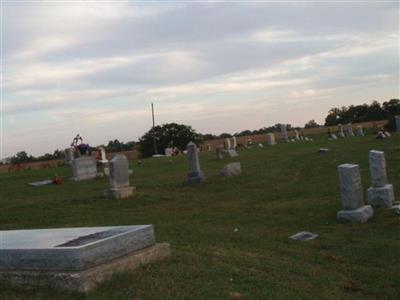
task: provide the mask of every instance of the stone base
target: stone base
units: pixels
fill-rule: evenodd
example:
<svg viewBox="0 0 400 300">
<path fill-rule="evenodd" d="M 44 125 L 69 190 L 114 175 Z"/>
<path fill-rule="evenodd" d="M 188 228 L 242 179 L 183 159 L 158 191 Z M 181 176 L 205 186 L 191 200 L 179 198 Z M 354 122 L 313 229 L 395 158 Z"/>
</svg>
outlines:
<svg viewBox="0 0 400 300">
<path fill-rule="evenodd" d="M 72 177 L 71 180 L 74 181 L 79 181 L 92 180 L 97 178 L 97 172 L 92 174 L 79 175 L 75 177 Z"/>
<path fill-rule="evenodd" d="M 360 223 L 364 223 L 368 221 L 373 215 L 373 209 L 370 205 L 366 205 L 354 210 L 342 210 L 337 213 L 337 219 L 342 222 Z"/>
<path fill-rule="evenodd" d="M 190 173 L 188 174 L 188 178 L 187 182 L 190 184 L 193 184 L 200 183 L 204 182 L 205 178 L 202 172 L 197 172 L 199 173 Z"/>
<path fill-rule="evenodd" d="M 99 283 L 111 277 L 111 275 L 117 272 L 133 270 L 143 265 L 159 260 L 167 258 L 170 254 L 170 246 L 166 243 L 159 243 L 150 247 L 137 251 L 132 252 L 128 254 L 110 261 L 88 269 L 80 271 L 67 272 L 59 271 L 19 271 L 15 270 L 11 271 L 0 270 L 0 282 L 16 287 L 27 288 L 37 287 L 50 288 L 60 290 L 65 290 L 77 292 L 86 293 L 93 289 Z"/>
<path fill-rule="evenodd" d="M 387 184 L 383 187 L 378 188 L 372 187 L 370 187 L 367 191 L 367 202 L 368 204 L 373 206 L 374 207 L 381 207 L 390 208 L 392 207 L 395 200 L 394 197 L 394 192 L 393 185 L 389 184 Z"/>
<path fill-rule="evenodd" d="M 131 186 L 127 187 L 121 188 L 116 188 L 105 190 L 104 193 L 107 198 L 120 199 L 133 197 L 135 193 L 136 188 Z"/>
</svg>

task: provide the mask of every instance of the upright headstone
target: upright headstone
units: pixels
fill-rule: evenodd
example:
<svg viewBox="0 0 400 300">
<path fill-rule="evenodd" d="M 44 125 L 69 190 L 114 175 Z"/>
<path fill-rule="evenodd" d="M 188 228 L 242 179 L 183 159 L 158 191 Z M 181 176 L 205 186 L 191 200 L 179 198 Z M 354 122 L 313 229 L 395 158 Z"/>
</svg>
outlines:
<svg viewBox="0 0 400 300">
<path fill-rule="evenodd" d="M 72 162 L 74 158 L 74 149 L 70 147 L 70 148 L 65 149 L 64 154 L 65 152 L 65 162 L 64 160 L 65 165 L 70 165 L 68 166 L 72 165 Z"/>
<path fill-rule="evenodd" d="M 294 130 L 295 135 L 295 139 L 296 141 L 300 141 L 299 132 L 296 130 Z"/>
<path fill-rule="evenodd" d="M 225 145 L 226 149 L 231 149 L 231 143 L 230 138 L 226 138 L 225 141 Z"/>
<path fill-rule="evenodd" d="M 93 179 L 97 177 L 97 164 L 95 158 L 90 156 L 82 156 L 78 158 L 77 158 L 72 161 L 72 167 L 73 175 L 72 179 L 75 181 L 79 181 Z"/>
<path fill-rule="evenodd" d="M 287 129 L 287 125 L 285 124 L 280 124 L 281 137 L 281 141 L 283 142 L 287 142 L 289 141 L 288 136 Z"/>
<path fill-rule="evenodd" d="M 396 115 L 398 116 L 395 116 L 395 123 L 396 125 L 395 124 L 396 128 L 396 133 L 400 133 L 400 115 Z"/>
<path fill-rule="evenodd" d="M 233 136 L 232 139 L 233 149 L 236 149 L 237 147 L 237 141 L 236 136 Z"/>
<path fill-rule="evenodd" d="M 352 124 L 350 123 L 349 122 L 346 126 L 346 135 L 352 137 L 350 136 L 354 136 L 353 130 L 352 128 Z"/>
<path fill-rule="evenodd" d="M 106 152 L 104 148 L 105 147 L 99 147 L 101 157 L 100 162 L 101 163 L 108 163 L 107 157 L 106 156 Z"/>
<path fill-rule="evenodd" d="M 222 160 L 224 158 L 223 155 L 223 148 L 220 146 L 219 145 L 216 149 L 216 156 L 217 160 Z"/>
<path fill-rule="evenodd" d="M 196 144 L 192 142 L 190 142 L 187 146 L 187 155 L 189 163 L 189 164 L 188 183 L 190 184 L 203 182 L 205 178 L 200 168 L 200 164 L 199 160 L 198 151 Z"/>
<path fill-rule="evenodd" d="M 337 219 L 344 222 L 350 222 L 363 223 L 373 216 L 373 208 L 369 205 L 364 205 L 364 201 L 362 184 L 359 170 L 359 166 L 354 164 L 343 164 L 338 166 L 340 185 L 342 206 L 343 210 L 339 211 L 337 214 Z"/>
<path fill-rule="evenodd" d="M 343 125 L 339 123 L 338 126 L 338 135 L 340 138 L 344 138 L 345 136 L 343 128 Z"/>
<path fill-rule="evenodd" d="M 165 156 L 170 157 L 173 155 L 174 149 L 172 148 L 166 148 L 164 149 L 165 155 Z"/>
<path fill-rule="evenodd" d="M 358 125 L 356 128 L 356 135 L 359 136 L 364 136 L 364 132 L 362 126 Z"/>
<path fill-rule="evenodd" d="M 388 183 L 387 181 L 386 164 L 384 152 L 380 151 L 372 150 L 369 153 L 370 174 L 372 185 L 367 191 L 367 203 L 375 207 L 382 207 L 391 208 L 394 203 L 394 192 L 393 185 Z"/>
<path fill-rule="evenodd" d="M 275 140 L 275 136 L 274 133 L 268 133 L 267 136 L 267 144 L 270 145 L 274 145 L 276 144 Z"/>
<path fill-rule="evenodd" d="M 133 197 L 135 188 L 129 185 L 129 164 L 128 160 L 125 155 L 121 154 L 116 154 L 111 160 L 109 164 L 110 173 L 109 176 L 110 189 L 105 190 L 105 196 L 116 199 L 126 198 Z"/>
</svg>

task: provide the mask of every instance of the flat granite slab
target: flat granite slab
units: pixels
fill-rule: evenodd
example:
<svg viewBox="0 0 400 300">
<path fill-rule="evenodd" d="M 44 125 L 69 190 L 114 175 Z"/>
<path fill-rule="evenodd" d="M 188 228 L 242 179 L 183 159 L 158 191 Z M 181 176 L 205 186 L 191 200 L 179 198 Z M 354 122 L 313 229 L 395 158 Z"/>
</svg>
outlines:
<svg viewBox="0 0 400 300">
<path fill-rule="evenodd" d="M 154 230 L 152 225 L 136 225 L 134 226 L 91 227 L 52 229 L 20 230 L 0 231 L 0 271 L 7 270 L 26 270 L 47 271 L 51 270 L 74 271 L 84 270 L 121 256 L 125 255 L 133 251 L 140 250 L 155 244 Z"/>
</svg>

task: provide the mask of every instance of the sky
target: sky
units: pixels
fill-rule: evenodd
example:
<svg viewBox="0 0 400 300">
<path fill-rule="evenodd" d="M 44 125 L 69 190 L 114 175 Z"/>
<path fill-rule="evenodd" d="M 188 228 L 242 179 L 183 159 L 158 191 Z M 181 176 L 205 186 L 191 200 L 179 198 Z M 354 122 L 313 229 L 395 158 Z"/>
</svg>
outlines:
<svg viewBox="0 0 400 300">
<path fill-rule="evenodd" d="M 175 122 L 192 126 L 197 132 L 219 134 L 225 132 L 232 133 L 284 123 L 300 126 L 313 119 L 322 124 L 330 108 L 399 98 L 399 1 L 352 1 L 274 2 L 230 2 L 212 1 L 195 3 L 171 1 L 32 1 L 2 0 L 1 7 L 2 117 L 0 158 L 5 158 L 23 150 L 35 156 L 67 147 L 78 132 L 90 146 L 105 144 L 110 140 L 130 141 L 137 140 L 152 127 L 150 103 L 154 101 L 156 124 Z"/>
</svg>

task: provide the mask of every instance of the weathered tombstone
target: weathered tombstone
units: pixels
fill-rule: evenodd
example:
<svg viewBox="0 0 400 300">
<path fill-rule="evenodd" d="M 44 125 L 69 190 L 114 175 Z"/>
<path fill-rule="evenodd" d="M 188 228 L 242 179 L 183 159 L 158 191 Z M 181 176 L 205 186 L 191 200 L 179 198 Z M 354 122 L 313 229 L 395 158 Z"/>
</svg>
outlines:
<svg viewBox="0 0 400 300">
<path fill-rule="evenodd" d="M 295 139 L 296 141 L 300 141 L 299 132 L 296 130 L 294 130 L 295 135 Z"/>
<path fill-rule="evenodd" d="M 166 243 L 156 243 L 152 225 L 141 225 L 128 226 L 66 228 L 23 230 L 14 230 L 0 231 L 1 240 L 0 255 L 0 283 L 17 287 L 42 288 L 85 293 L 95 288 L 98 283 L 110 277 L 117 272 L 133 270 L 142 265 L 168 257 L 170 253 L 170 246 Z"/>
<path fill-rule="evenodd" d="M 108 162 L 106 155 L 106 152 L 104 148 L 105 147 L 99 147 L 99 151 L 100 151 L 101 158 L 99 162 L 103 164 L 109 163 Z"/>
<path fill-rule="evenodd" d="M 207 144 L 207 151 L 210 151 L 208 152 L 212 151 L 212 148 L 210 144 Z"/>
<path fill-rule="evenodd" d="M 71 166 L 72 164 L 72 162 L 74 158 L 74 149 L 72 148 L 67 148 L 67 150 L 66 148 L 64 152 L 65 154 L 65 162 L 64 160 L 65 165 L 67 165 Z"/>
<path fill-rule="evenodd" d="M 216 152 L 217 160 L 222 160 L 224 158 L 223 153 L 223 148 L 219 146 L 216 148 Z"/>
<path fill-rule="evenodd" d="M 346 135 L 349 136 L 354 136 L 353 130 L 352 128 L 352 124 L 350 123 L 349 122 L 346 126 Z"/>
<path fill-rule="evenodd" d="M 367 203 L 375 207 L 379 207 L 392 208 L 394 201 L 394 192 L 393 185 L 387 183 L 386 163 L 385 158 L 384 152 L 380 151 L 372 150 L 369 153 L 369 157 L 370 173 L 372 185 L 367 191 Z"/>
<path fill-rule="evenodd" d="M 339 138 L 334 134 L 332 132 L 331 137 L 333 140 L 337 140 Z"/>
<path fill-rule="evenodd" d="M 109 164 L 109 175 L 110 189 L 104 191 L 106 197 L 117 199 L 128 198 L 133 196 L 135 188 L 129 185 L 129 164 L 128 160 L 125 155 L 121 154 L 117 154 L 112 159 Z"/>
<path fill-rule="evenodd" d="M 337 219 L 344 222 L 349 222 L 364 223 L 373 216 L 373 208 L 369 205 L 364 205 L 364 201 L 362 184 L 359 170 L 359 166 L 354 164 L 343 164 L 338 166 L 340 185 L 342 206 L 343 210 L 339 211 L 337 214 Z"/>
<path fill-rule="evenodd" d="M 236 149 L 237 147 L 237 141 L 236 136 L 233 136 L 232 139 L 233 145 L 233 149 Z"/>
<path fill-rule="evenodd" d="M 72 180 L 77 181 L 87 180 L 96 178 L 97 176 L 97 164 L 95 158 L 90 156 L 82 156 L 78 158 L 77 158 L 72 161 L 72 169 L 73 175 Z"/>
<path fill-rule="evenodd" d="M 235 157 L 239 156 L 239 155 L 235 149 L 229 149 L 225 151 L 229 156 L 229 157 L 233 158 L 231 157 Z"/>
<path fill-rule="evenodd" d="M 173 155 L 173 148 L 166 148 L 164 149 L 165 155 L 165 156 L 170 157 Z"/>
<path fill-rule="evenodd" d="M 275 140 L 275 136 L 274 133 L 268 133 L 267 136 L 267 144 L 270 145 L 274 145 L 276 144 Z"/>
<path fill-rule="evenodd" d="M 281 141 L 284 142 L 288 142 L 289 140 L 287 132 L 287 125 L 285 124 L 280 124 L 281 137 Z"/>
<path fill-rule="evenodd" d="M 231 149 L 231 143 L 230 138 L 226 138 L 225 141 L 225 148 L 227 149 Z"/>
<path fill-rule="evenodd" d="M 400 133 L 400 115 L 396 115 L 398 116 L 395 116 L 395 124 L 396 130 L 395 128 L 396 133 Z"/>
<path fill-rule="evenodd" d="M 338 126 L 338 135 L 340 138 L 344 138 L 345 136 L 344 132 L 343 125 L 339 123 Z"/>
<path fill-rule="evenodd" d="M 224 166 L 220 173 L 221 176 L 228 176 L 228 177 L 232 176 L 236 176 L 241 174 L 241 166 L 240 162 L 233 162 L 235 163 L 230 163 Z"/>
<path fill-rule="evenodd" d="M 205 180 L 204 176 L 200 168 L 200 164 L 199 160 L 198 151 L 196 144 L 192 142 L 188 142 L 190 143 L 187 146 L 187 155 L 189 163 L 189 167 L 188 180 L 187 180 L 189 184 L 197 183 L 201 183 Z"/>
<path fill-rule="evenodd" d="M 356 135 L 359 136 L 364 136 L 364 132 L 362 126 L 358 125 L 356 128 Z"/>
</svg>

